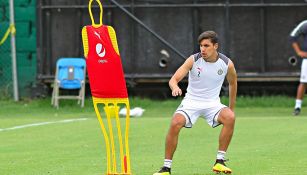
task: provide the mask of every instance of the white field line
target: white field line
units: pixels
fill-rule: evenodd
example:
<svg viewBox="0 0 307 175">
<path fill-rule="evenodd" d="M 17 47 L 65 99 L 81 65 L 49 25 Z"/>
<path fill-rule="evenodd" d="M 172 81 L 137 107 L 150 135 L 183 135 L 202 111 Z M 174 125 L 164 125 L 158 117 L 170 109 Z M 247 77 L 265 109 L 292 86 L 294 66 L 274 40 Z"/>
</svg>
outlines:
<svg viewBox="0 0 307 175">
<path fill-rule="evenodd" d="M 36 123 L 23 125 L 11 127 L 9 128 L 5 128 L 1 129 L 0 127 L 0 132 L 3 131 L 7 131 L 19 129 L 31 127 L 46 125 L 52 124 L 63 123 L 67 123 L 79 121 L 84 121 L 88 119 L 89 118 L 80 118 L 78 119 L 69 119 L 57 121 L 50 122 L 46 122 Z"/>
</svg>

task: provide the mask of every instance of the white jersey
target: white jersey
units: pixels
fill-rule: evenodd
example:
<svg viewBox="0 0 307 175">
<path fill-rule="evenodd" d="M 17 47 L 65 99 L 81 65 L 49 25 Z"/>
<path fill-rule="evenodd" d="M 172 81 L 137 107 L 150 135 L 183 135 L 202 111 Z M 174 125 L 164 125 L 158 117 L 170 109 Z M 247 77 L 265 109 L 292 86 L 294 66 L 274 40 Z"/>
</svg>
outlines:
<svg viewBox="0 0 307 175">
<path fill-rule="evenodd" d="M 227 75 L 229 58 L 222 54 L 218 52 L 218 58 L 216 62 L 206 62 L 202 57 L 200 53 L 192 55 L 194 56 L 194 61 L 192 69 L 189 72 L 188 85 L 187 92 L 185 96 L 186 99 L 196 100 L 198 101 L 207 102 L 220 103 L 220 99 L 219 97 L 220 91 L 226 75 Z"/>
</svg>

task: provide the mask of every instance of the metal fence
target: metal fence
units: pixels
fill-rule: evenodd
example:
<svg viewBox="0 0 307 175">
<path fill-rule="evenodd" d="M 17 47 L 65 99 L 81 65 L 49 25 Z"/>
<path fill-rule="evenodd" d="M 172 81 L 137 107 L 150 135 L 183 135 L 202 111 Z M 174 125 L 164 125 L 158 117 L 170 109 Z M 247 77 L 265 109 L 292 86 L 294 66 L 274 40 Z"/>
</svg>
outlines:
<svg viewBox="0 0 307 175">
<path fill-rule="evenodd" d="M 239 81 L 298 81 L 299 67 L 290 66 L 287 59 L 295 54 L 288 40 L 289 32 L 301 21 L 307 18 L 307 2 L 303 0 L 255 0 L 251 1 L 237 0 L 129 0 L 102 0 L 104 11 L 104 24 L 112 25 L 117 32 L 117 36 L 125 73 L 127 78 L 135 82 L 165 82 L 183 62 L 185 58 L 198 50 L 197 37 L 204 30 L 214 30 L 219 34 L 221 41 L 219 50 L 229 56 L 235 63 L 239 77 Z M 87 6 L 88 1 L 78 0 L 65 1 L 61 0 L 40 0 L 38 4 L 38 77 L 45 81 L 51 80 L 54 75 L 56 60 L 60 57 L 79 57 L 83 55 L 81 36 L 81 27 L 90 24 Z M 94 9 L 98 19 L 98 5 Z"/>
<path fill-rule="evenodd" d="M 3 38 L 4 34 L 8 31 L 7 39 L 3 39 L 3 43 L 0 47 L 0 79 L 1 97 L 14 97 L 14 101 L 18 101 L 20 97 L 27 97 L 30 95 L 32 88 L 36 82 L 36 61 L 37 63 L 36 48 L 36 0 L 0 0 L 0 39 Z"/>
</svg>

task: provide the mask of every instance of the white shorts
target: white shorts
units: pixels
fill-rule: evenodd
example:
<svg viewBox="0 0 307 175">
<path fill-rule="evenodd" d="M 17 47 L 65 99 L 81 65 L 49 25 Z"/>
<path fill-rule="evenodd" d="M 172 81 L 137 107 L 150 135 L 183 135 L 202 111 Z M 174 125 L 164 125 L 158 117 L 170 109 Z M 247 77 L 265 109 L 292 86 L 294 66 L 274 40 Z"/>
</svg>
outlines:
<svg viewBox="0 0 307 175">
<path fill-rule="evenodd" d="M 191 128 L 196 122 L 199 117 L 200 117 L 204 118 L 211 127 L 216 127 L 221 124 L 217 121 L 217 118 L 222 108 L 228 107 L 218 102 L 202 102 L 194 100 L 192 100 L 184 98 L 183 100 L 175 112 L 181 114 L 185 117 L 186 121 L 185 127 L 187 128 Z"/>
<path fill-rule="evenodd" d="M 302 83 L 307 83 L 307 58 L 304 58 L 302 62 L 301 68 L 300 81 Z"/>
</svg>

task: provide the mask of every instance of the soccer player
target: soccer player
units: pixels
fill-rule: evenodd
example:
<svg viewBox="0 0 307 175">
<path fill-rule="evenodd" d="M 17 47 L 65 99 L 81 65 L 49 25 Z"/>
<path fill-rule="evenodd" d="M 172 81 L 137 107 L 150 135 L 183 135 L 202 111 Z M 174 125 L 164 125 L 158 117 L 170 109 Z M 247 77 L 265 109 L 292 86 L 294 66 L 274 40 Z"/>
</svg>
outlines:
<svg viewBox="0 0 307 175">
<path fill-rule="evenodd" d="M 307 20 L 303 20 L 298 26 L 297 25 L 291 33 L 290 35 L 290 39 L 292 42 L 292 46 L 295 51 L 297 55 L 303 59 L 301 67 L 300 82 L 300 83 L 297 89 L 297 93 L 295 105 L 293 113 L 295 116 L 299 115 L 301 110 L 302 102 L 304 96 L 307 83 L 307 36 Z M 301 35 L 303 38 L 303 45 L 301 48 L 298 43 L 298 39 Z"/>
<path fill-rule="evenodd" d="M 237 76 L 233 62 L 227 57 L 221 53 L 218 52 L 218 35 L 213 31 L 206 31 L 199 35 L 198 40 L 200 47 L 200 52 L 192 55 L 182 64 L 169 81 L 169 85 L 172 91 L 172 96 L 182 96 L 182 91 L 178 85 L 179 82 L 189 73 L 187 92 L 181 103 L 175 112 L 171 121 L 170 127 L 166 137 L 164 166 L 154 175 L 170 175 L 173 156 L 177 146 L 179 133 L 182 127 L 191 128 L 200 116 L 204 118 L 209 125 L 214 128 L 221 124 L 223 125 L 219 138 L 219 145 L 215 163 L 212 171 L 230 174 L 233 171 L 225 165 L 225 155 L 233 134 L 235 122 L 235 116 L 234 112 L 237 89 Z M 219 96 L 222 85 L 226 76 L 226 78 L 229 84 L 229 107 L 221 104 Z"/>
</svg>

